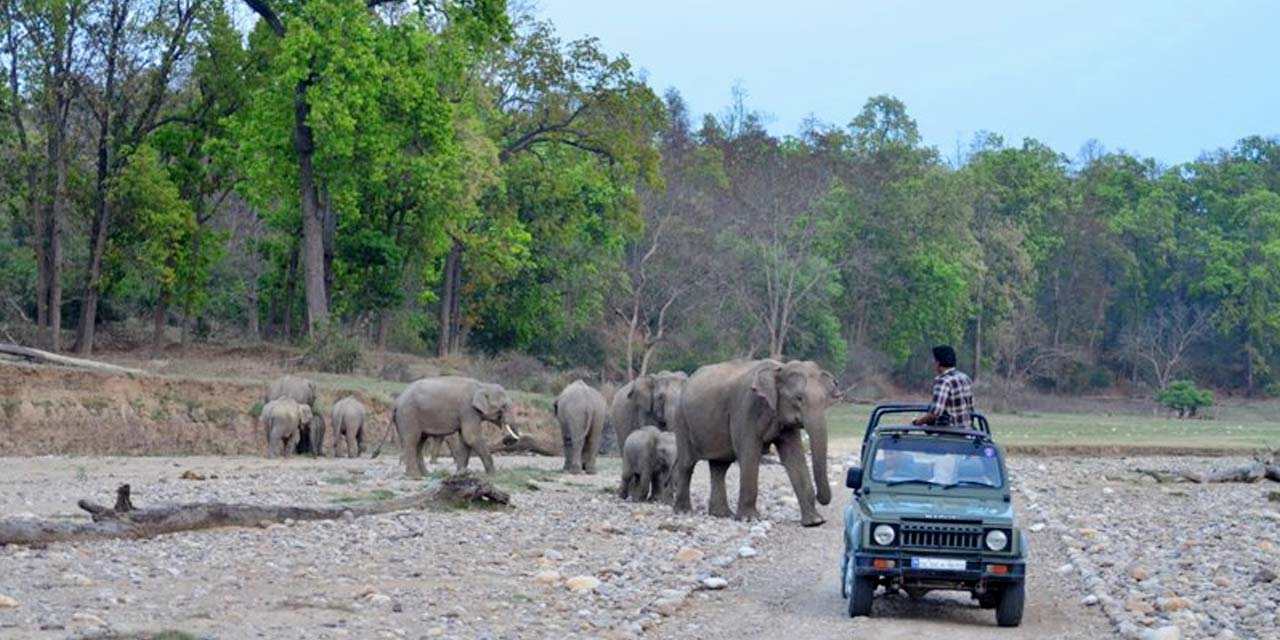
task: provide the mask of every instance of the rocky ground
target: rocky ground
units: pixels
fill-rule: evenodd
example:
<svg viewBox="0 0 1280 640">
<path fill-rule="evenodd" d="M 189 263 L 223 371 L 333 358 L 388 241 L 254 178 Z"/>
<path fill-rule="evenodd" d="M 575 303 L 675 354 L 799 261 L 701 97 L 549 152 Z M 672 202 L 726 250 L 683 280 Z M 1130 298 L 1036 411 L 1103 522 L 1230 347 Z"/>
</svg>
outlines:
<svg viewBox="0 0 1280 640">
<path fill-rule="evenodd" d="M 513 493 L 512 511 L 462 510 L 397 513 L 360 519 L 186 533 L 148 540 L 0 549 L 0 638 L 108 637 L 173 629 L 208 638 L 415 638 L 760 637 L 771 635 L 848 638 L 853 631 L 889 638 L 944 632 L 950 639 L 994 636 L 994 616 L 963 596 L 931 594 L 922 602 L 882 595 L 871 620 L 846 619 L 836 580 L 844 490 L 837 490 L 824 527 L 804 530 L 782 467 L 766 466 L 762 472 L 762 522 L 753 524 L 673 514 L 664 506 L 622 504 L 613 496 L 617 459 L 606 459 L 600 477 L 561 476 L 555 459 L 503 457 L 499 484 Z M 1018 502 L 1033 554 L 1024 626 L 999 633 L 1012 638 L 1176 637 L 1276 638 L 1279 505 L 1265 497 L 1276 485 L 1154 485 L 1129 472 L 1134 466 L 1196 469 L 1229 462 L 1197 459 L 1029 458 L 1012 461 Z M 81 497 L 109 503 L 118 483 L 132 483 L 136 504 L 213 500 L 281 504 L 324 504 L 410 493 L 423 485 L 402 479 L 396 460 L 276 460 L 244 457 L 118 458 L 0 458 L 0 515 L 83 518 L 74 505 Z M 705 466 L 695 476 L 695 504 L 705 503 Z M 205 480 L 180 479 L 188 470 Z"/>
</svg>

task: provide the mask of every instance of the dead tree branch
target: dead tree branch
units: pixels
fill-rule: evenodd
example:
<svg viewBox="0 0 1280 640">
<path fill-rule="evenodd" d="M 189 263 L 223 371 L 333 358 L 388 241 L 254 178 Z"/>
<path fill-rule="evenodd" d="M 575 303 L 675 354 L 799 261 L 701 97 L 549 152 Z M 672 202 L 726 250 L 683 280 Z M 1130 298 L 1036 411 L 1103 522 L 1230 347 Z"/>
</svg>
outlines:
<svg viewBox="0 0 1280 640">
<path fill-rule="evenodd" d="M 21 357 L 34 362 L 89 369 L 113 373 L 140 374 L 145 373 L 139 370 L 91 360 L 70 357 L 9 343 L 0 343 L 0 353 Z"/>
</svg>

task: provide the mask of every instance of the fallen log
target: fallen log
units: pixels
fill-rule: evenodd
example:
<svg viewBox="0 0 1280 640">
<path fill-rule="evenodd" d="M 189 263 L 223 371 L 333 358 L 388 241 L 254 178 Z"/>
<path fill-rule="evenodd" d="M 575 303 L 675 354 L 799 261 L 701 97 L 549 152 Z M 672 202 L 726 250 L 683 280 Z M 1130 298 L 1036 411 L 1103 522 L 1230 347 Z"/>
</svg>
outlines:
<svg viewBox="0 0 1280 640">
<path fill-rule="evenodd" d="M 1202 473 L 1181 470 L 1170 471 L 1142 468 L 1137 468 L 1133 470 L 1138 474 L 1151 477 L 1159 483 L 1168 483 L 1187 482 L 1199 484 L 1208 483 L 1255 483 L 1265 479 L 1280 482 L 1280 466 L 1266 464 L 1258 462 Z"/>
<path fill-rule="evenodd" d="M 226 527 L 252 527 L 285 521 L 326 520 L 373 515 L 405 510 L 420 510 L 435 506 L 462 506 L 472 504 L 499 506 L 510 505 L 510 495 L 495 487 L 488 479 L 470 474 L 459 474 L 431 483 L 424 491 L 400 498 L 330 506 L 283 506 L 234 504 L 213 502 L 167 505 L 138 509 L 131 504 L 129 484 L 118 487 L 116 507 L 109 508 L 83 499 L 77 505 L 91 514 L 92 522 L 40 519 L 0 519 L 0 545 L 35 545 L 59 542 L 75 542 L 106 539 L 143 539 L 171 533 Z"/>
<path fill-rule="evenodd" d="M 0 343 L 0 353 L 24 358 L 34 362 L 89 369 L 113 373 L 136 374 L 145 373 L 140 370 L 86 359 L 70 357 L 10 343 Z"/>
</svg>

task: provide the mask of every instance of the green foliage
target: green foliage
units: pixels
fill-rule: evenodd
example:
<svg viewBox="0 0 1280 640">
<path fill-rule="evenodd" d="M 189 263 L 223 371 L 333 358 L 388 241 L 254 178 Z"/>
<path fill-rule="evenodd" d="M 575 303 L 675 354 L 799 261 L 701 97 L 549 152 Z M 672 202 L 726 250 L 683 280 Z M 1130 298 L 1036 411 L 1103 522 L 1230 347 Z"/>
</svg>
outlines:
<svg viewBox="0 0 1280 640">
<path fill-rule="evenodd" d="M 302 362 L 305 367 L 313 370 L 334 373 L 352 373 L 363 363 L 362 348 L 358 341 L 344 334 L 340 328 L 335 326 L 328 326 L 314 332 L 309 345 L 302 355 Z"/>
<path fill-rule="evenodd" d="M 1194 382 L 1186 380 L 1173 381 L 1155 396 L 1156 401 L 1177 412 L 1181 418 L 1185 415 L 1195 416 L 1198 409 L 1214 405 L 1214 397 L 1212 391 L 1199 389 Z"/>
<path fill-rule="evenodd" d="M 156 301 L 168 298 L 178 291 L 180 283 L 194 280 L 208 264 L 191 261 L 191 241 L 199 231 L 190 203 L 183 199 L 155 149 L 146 144 L 133 151 L 111 188 L 112 204 L 118 215 L 119 233 L 111 251 L 119 268 L 136 278 L 136 282 Z"/>
</svg>

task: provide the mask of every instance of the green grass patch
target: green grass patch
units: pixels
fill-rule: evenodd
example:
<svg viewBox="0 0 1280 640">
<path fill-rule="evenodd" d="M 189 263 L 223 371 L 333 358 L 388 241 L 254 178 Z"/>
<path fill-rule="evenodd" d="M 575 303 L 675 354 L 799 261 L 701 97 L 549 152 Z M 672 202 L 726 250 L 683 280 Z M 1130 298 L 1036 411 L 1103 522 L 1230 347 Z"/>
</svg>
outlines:
<svg viewBox="0 0 1280 640">
<path fill-rule="evenodd" d="M 1 401 L 0 402 L 0 411 L 2 411 L 7 418 L 11 418 L 17 413 L 19 404 L 16 400 L 6 399 Z"/>
<path fill-rule="evenodd" d="M 1280 421 L 1264 418 L 1246 405 L 1225 410 L 1215 419 L 1179 419 L 1157 416 L 1049 413 L 987 414 L 995 439 L 1007 447 L 1025 448 L 1064 449 L 1077 448 L 1192 449 L 1241 451 L 1280 446 Z M 855 447 L 863 435 L 873 406 L 843 404 L 828 411 L 828 423 L 832 439 Z M 911 415 L 900 414 L 892 417 L 894 424 L 906 424 Z"/>
<path fill-rule="evenodd" d="M 551 470 L 528 466 L 519 466 L 505 469 L 498 469 L 492 480 L 494 484 L 501 488 L 511 491 L 526 491 L 533 490 L 532 483 L 557 481 L 558 476 L 557 472 Z"/>
<path fill-rule="evenodd" d="M 113 406 L 112 400 L 108 398 L 95 396 L 86 398 L 81 401 L 81 405 L 90 412 L 96 414 L 100 414 Z"/>
<path fill-rule="evenodd" d="M 395 497 L 395 492 L 387 489 L 377 489 L 361 494 L 355 494 L 337 497 L 331 500 L 333 503 L 346 503 L 369 502 L 384 501 Z"/>
<path fill-rule="evenodd" d="M 329 476 L 321 479 L 322 483 L 333 485 L 349 485 L 358 483 L 360 479 L 352 474 L 347 476 Z"/>
</svg>

